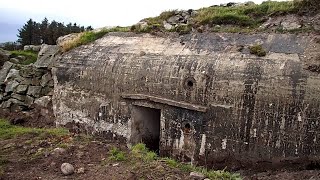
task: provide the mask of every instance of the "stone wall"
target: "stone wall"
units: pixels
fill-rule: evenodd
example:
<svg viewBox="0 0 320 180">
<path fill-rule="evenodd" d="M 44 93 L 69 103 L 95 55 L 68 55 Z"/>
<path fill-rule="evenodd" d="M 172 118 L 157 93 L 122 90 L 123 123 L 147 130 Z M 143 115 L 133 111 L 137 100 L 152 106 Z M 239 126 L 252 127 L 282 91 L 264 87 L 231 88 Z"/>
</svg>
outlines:
<svg viewBox="0 0 320 180">
<path fill-rule="evenodd" d="M 193 34 L 176 37 L 158 37 L 145 34 L 112 33 L 90 44 L 76 48 L 62 55 L 53 69 L 53 74 L 55 82 L 53 104 L 57 124 L 63 125 L 71 123 L 79 124 L 91 132 L 103 132 L 111 137 L 121 137 L 129 143 L 133 138 L 131 132 L 140 126 L 132 115 L 132 108 L 138 106 L 161 110 L 160 125 L 160 154 L 167 155 L 194 162 L 206 162 L 207 165 L 219 162 L 224 165 L 226 159 L 236 163 L 244 158 L 254 161 L 268 161 L 291 158 L 319 157 L 319 110 L 320 102 L 319 95 L 320 76 L 307 70 L 305 61 L 312 54 L 318 53 L 319 46 L 311 36 L 280 34 L 255 34 L 251 35 L 227 34 Z M 248 47 L 260 43 L 267 53 L 266 57 L 258 57 L 250 53 Z"/>
<path fill-rule="evenodd" d="M 42 45 L 42 49 L 39 53 L 38 59 L 36 63 L 28 65 L 24 65 L 17 63 L 13 63 L 9 58 L 3 59 L 4 63 L 0 71 L 0 102 L 1 112 L 8 111 L 12 113 L 19 112 L 27 112 L 35 108 L 35 106 L 39 107 L 44 110 L 40 112 L 45 116 L 49 116 L 50 110 L 52 114 L 52 105 L 53 85 L 54 85 L 51 72 L 51 69 L 48 63 L 41 63 L 43 62 L 52 60 L 50 55 L 57 53 L 57 51 L 53 52 L 49 52 L 48 49 L 56 49 L 55 46 Z M 10 56 L 10 52 L 4 53 Z M 8 113 L 7 116 L 11 116 Z"/>
</svg>

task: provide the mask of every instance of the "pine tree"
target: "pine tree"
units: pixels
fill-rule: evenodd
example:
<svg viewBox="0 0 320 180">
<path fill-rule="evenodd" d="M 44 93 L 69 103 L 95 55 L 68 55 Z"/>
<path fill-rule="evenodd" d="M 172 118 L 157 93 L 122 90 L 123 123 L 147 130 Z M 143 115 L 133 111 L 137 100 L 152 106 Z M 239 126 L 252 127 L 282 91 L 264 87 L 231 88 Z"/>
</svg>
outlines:
<svg viewBox="0 0 320 180">
<path fill-rule="evenodd" d="M 18 38 L 19 38 L 18 41 L 20 43 L 24 46 L 25 45 L 35 44 L 39 44 L 41 43 L 40 40 L 36 34 L 37 32 L 38 34 L 38 29 L 36 28 L 40 28 L 36 25 L 38 24 L 31 19 L 29 19 L 25 25 L 20 29 L 17 31 L 19 31 Z"/>
<path fill-rule="evenodd" d="M 48 44 L 49 39 L 48 38 L 48 29 L 49 23 L 47 18 L 45 17 L 42 21 L 40 27 L 42 43 L 47 44 Z"/>
</svg>

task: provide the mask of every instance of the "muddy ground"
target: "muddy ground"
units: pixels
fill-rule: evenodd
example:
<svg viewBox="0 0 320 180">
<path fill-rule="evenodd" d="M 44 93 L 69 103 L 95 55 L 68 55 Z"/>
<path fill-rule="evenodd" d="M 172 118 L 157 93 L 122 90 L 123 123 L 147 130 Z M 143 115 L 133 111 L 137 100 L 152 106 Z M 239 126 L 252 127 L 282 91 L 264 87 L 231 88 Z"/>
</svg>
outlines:
<svg viewBox="0 0 320 180">
<path fill-rule="evenodd" d="M 118 142 L 106 140 L 100 137 L 95 137 L 70 133 L 58 135 L 53 135 L 49 133 L 26 133 L 15 137 L 7 138 L 0 138 L 0 180 L 24 180 L 47 179 L 45 180 L 76 179 L 94 180 L 103 179 L 111 180 L 136 179 L 193 179 L 189 177 L 190 171 L 175 167 L 160 159 L 151 162 L 147 162 L 137 159 L 127 159 L 122 161 L 110 160 L 110 150 L 115 147 L 128 154 L 130 153 L 127 147 L 123 144 Z M 257 172 L 249 170 L 241 170 L 231 173 L 240 173 L 242 179 L 259 179 L 263 180 L 286 179 L 306 179 L 311 180 L 320 179 L 320 170 L 317 170 L 318 165 L 310 168 L 314 170 L 300 169 L 294 169 L 288 170 L 280 169 L 273 171 L 268 170 Z M 63 175 L 60 169 L 62 163 L 65 162 L 72 164 L 75 168 L 75 173 L 68 176 Z M 14 120 L 20 117 L 13 114 L 10 119 L 12 123 L 18 124 L 21 126 L 34 126 L 35 124 L 25 119 L 20 123 Z M 38 123 L 37 127 L 49 127 L 53 125 L 47 121 L 42 121 L 44 124 Z"/>
</svg>

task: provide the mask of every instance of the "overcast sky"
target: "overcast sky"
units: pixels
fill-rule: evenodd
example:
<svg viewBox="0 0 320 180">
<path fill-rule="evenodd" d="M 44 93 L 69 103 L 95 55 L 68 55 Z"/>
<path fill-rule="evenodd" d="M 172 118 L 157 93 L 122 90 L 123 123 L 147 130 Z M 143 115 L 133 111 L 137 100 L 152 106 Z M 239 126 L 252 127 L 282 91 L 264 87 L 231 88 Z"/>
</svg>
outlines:
<svg viewBox="0 0 320 180">
<path fill-rule="evenodd" d="M 217 0 L 114 0 L 110 1 L 104 0 L 88 0 L 84 1 L 80 0 L 0 0 L 0 42 L 9 41 L 14 41 L 17 39 L 16 34 L 18 33 L 17 29 L 21 28 L 24 23 L 30 18 L 31 18 L 39 23 L 45 16 L 50 20 L 48 21 L 54 20 L 65 23 L 74 22 L 81 25 L 86 26 L 90 25 L 96 28 L 107 26 L 127 26 L 136 23 L 140 20 L 147 17 L 157 16 L 163 11 L 177 9 L 198 9 L 202 7 L 206 7 L 217 4 L 226 3 L 233 1 Z M 252 0 L 256 3 L 260 3 L 264 0 Z M 235 2 L 244 2 L 249 0 L 236 0 Z"/>
</svg>

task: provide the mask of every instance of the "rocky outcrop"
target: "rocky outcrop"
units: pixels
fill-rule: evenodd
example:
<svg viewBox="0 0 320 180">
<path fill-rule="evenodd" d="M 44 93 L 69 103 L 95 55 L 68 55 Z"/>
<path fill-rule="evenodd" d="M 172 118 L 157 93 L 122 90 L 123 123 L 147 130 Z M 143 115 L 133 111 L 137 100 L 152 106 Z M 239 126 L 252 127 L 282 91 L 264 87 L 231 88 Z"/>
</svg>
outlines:
<svg viewBox="0 0 320 180">
<path fill-rule="evenodd" d="M 300 16 L 293 14 L 288 14 L 290 15 L 281 16 L 269 17 L 269 19 L 260 26 L 261 31 L 262 30 L 266 30 L 283 31 L 301 31 L 314 30 L 319 32 L 320 30 L 320 14 L 316 15 L 312 17 L 306 16 Z"/>
<path fill-rule="evenodd" d="M 190 9 L 186 11 L 175 11 L 173 16 L 169 17 L 167 20 L 163 21 L 163 26 L 164 26 L 166 30 L 170 30 L 178 26 L 182 25 L 187 25 L 191 23 L 192 22 L 192 18 L 197 14 L 197 11 Z"/>
</svg>

